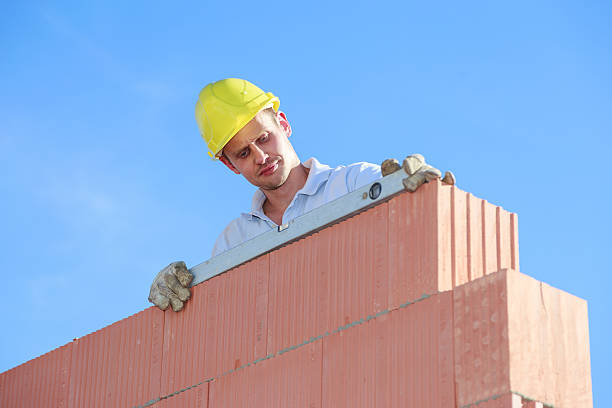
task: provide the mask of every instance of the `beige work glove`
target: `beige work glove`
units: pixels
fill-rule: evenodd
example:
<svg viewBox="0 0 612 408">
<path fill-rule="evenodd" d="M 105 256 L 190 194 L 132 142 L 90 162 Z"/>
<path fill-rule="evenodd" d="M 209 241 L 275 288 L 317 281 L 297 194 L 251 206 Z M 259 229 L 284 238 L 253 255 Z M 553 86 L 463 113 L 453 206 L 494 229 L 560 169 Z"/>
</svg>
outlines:
<svg viewBox="0 0 612 408">
<path fill-rule="evenodd" d="M 185 301 L 189 299 L 191 294 L 188 287 L 193 278 L 193 274 L 188 269 L 183 261 L 178 261 L 170 264 L 161 270 L 157 275 L 152 283 L 148 300 L 154 304 L 162 310 L 166 310 L 170 304 L 175 312 L 182 310 Z"/>
<path fill-rule="evenodd" d="M 387 175 L 395 172 L 403 168 L 408 175 L 403 181 L 405 189 L 411 192 L 415 191 L 423 184 L 441 177 L 441 172 L 437 169 L 427 164 L 423 156 L 419 154 L 414 154 L 405 158 L 401 167 L 396 159 L 386 159 L 381 165 L 381 170 L 383 177 Z M 450 185 L 455 185 L 455 178 L 452 172 L 447 171 L 441 181 Z"/>
</svg>

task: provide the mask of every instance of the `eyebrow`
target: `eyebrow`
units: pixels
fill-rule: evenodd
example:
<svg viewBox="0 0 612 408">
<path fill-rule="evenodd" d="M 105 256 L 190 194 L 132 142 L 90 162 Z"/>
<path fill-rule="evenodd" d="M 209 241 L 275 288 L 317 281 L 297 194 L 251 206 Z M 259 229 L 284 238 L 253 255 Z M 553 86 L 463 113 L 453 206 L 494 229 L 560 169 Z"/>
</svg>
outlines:
<svg viewBox="0 0 612 408">
<path fill-rule="evenodd" d="M 257 140 L 262 137 L 262 136 L 271 134 L 271 130 L 264 128 L 259 134 L 259 135 L 253 138 L 253 140 L 246 144 L 246 146 L 239 148 L 236 153 L 229 153 L 235 155 L 239 153 L 245 149 L 246 148 L 247 148 L 250 143 Z M 225 155 L 225 151 L 223 154 Z"/>
</svg>

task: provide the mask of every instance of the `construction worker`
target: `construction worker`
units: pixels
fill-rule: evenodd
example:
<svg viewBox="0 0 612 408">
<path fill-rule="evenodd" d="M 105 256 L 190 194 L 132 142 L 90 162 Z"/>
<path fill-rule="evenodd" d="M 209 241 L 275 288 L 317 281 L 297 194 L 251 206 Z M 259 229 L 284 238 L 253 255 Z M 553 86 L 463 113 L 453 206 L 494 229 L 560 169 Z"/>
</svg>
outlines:
<svg viewBox="0 0 612 408">
<path fill-rule="evenodd" d="M 250 183 L 258 188 L 253 197 L 251 211 L 242 214 L 228 225 L 217 239 L 212 252 L 214 256 L 260 234 L 270 230 L 400 168 L 399 163 L 393 159 L 387 160 L 380 166 L 363 162 L 334 168 L 321 164 L 314 158 L 301 162 L 289 140 L 292 130 L 285 113 L 279 110 L 280 99 L 243 79 L 230 78 L 209 84 L 200 92 L 195 111 L 196 119 L 202 136 L 207 143 L 210 157 L 220 161 L 236 174 L 240 174 Z M 190 297 L 189 285 L 193 277 L 183 262 L 174 262 L 159 272 L 151 287 L 149 300 L 164 311 L 170 304 L 175 312 L 181 310 L 185 301 Z M 404 164 L 413 168 L 407 188 L 413 191 L 426 181 L 440 177 L 440 172 L 426 164 L 420 154 L 408 157 Z"/>
</svg>

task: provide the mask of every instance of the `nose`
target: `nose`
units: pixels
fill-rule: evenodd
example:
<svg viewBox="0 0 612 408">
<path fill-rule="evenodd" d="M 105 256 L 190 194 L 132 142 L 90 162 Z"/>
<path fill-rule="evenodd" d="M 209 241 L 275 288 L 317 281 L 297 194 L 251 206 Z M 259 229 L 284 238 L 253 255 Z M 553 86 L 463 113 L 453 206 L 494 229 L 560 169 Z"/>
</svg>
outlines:
<svg viewBox="0 0 612 408">
<path fill-rule="evenodd" d="M 253 144 L 252 147 L 252 153 L 255 160 L 255 163 L 260 165 L 265 163 L 268 157 L 269 157 L 267 153 L 265 152 L 255 144 Z"/>
</svg>

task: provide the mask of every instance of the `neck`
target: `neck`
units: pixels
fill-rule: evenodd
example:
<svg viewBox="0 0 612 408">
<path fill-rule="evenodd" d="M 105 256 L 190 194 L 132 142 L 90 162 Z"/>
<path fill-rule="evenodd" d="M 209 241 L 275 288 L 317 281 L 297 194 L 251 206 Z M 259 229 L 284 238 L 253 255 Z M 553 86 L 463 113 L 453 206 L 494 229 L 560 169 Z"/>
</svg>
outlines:
<svg viewBox="0 0 612 408">
<path fill-rule="evenodd" d="M 296 194 L 305 184 L 309 173 L 309 169 L 305 167 L 300 163 L 292 169 L 286 181 L 279 188 L 272 190 L 262 190 L 266 198 L 263 208 L 264 213 L 274 222 L 279 226 L 282 222 L 282 218 L 285 211 L 292 201 Z"/>
</svg>

